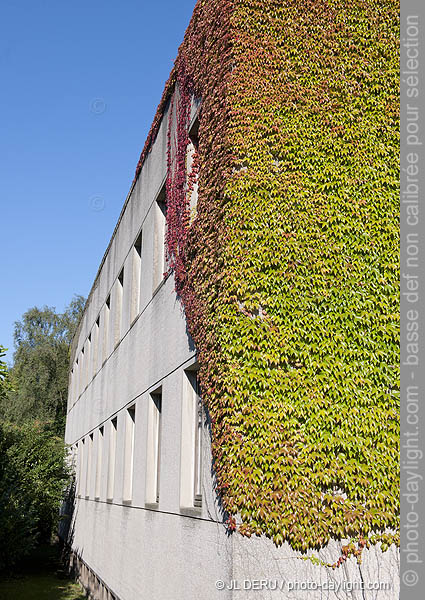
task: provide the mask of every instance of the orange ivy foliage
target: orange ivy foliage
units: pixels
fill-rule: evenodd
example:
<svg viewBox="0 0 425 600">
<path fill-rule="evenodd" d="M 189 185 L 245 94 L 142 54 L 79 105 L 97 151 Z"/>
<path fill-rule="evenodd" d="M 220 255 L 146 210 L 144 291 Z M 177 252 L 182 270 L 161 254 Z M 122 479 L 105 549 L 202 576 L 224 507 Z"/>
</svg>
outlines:
<svg viewBox="0 0 425 600">
<path fill-rule="evenodd" d="M 324 546 L 330 538 L 358 540 L 360 550 L 369 543 L 398 544 L 399 513 L 398 292 L 398 1 L 386 0 L 199 0 L 179 54 L 145 150 L 154 138 L 167 100 L 178 84 L 176 161 L 169 161 L 167 193 L 169 208 L 167 246 L 176 284 L 198 352 L 203 398 L 212 420 L 212 447 L 217 486 L 230 517 L 228 525 L 246 536 L 266 534 L 279 546 L 286 540 L 297 550 Z M 199 155 L 199 195 L 196 219 L 189 219 L 184 154 L 186 150 L 190 97 L 202 97 Z"/>
</svg>

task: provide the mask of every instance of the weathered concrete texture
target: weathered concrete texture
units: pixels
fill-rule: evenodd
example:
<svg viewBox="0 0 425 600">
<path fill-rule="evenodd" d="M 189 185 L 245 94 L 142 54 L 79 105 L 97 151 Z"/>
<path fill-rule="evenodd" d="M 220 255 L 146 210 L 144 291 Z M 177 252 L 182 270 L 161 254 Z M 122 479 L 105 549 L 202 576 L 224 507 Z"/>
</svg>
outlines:
<svg viewBox="0 0 425 600">
<path fill-rule="evenodd" d="M 106 506 L 93 502 L 81 502 L 79 508 L 78 520 L 87 524 L 88 529 L 84 531 L 78 526 L 73 545 L 74 549 L 122 600 L 129 599 L 170 598 L 203 598 L 206 590 L 211 590 L 207 598 L 231 598 L 230 593 L 216 591 L 215 580 L 225 576 L 230 582 L 231 544 L 222 534 L 222 530 L 215 523 L 160 513 L 153 514 L 146 511 L 110 505 Z"/>
<path fill-rule="evenodd" d="M 384 553 L 376 547 L 364 551 L 361 565 L 358 565 L 356 559 L 352 558 L 338 568 L 332 569 L 325 565 L 335 563 L 341 554 L 341 548 L 344 542 L 332 542 L 325 548 L 318 551 L 310 551 L 304 555 L 294 551 L 286 544 L 278 549 L 269 540 L 262 538 L 245 539 L 238 535 L 233 535 L 233 564 L 232 579 L 237 582 L 242 589 L 234 592 L 234 597 L 246 600 L 256 599 L 271 600 L 280 597 L 309 600 L 375 600 L 394 599 L 399 597 L 399 551 L 393 547 Z M 261 592 L 250 588 L 255 586 L 265 585 Z M 263 579 L 267 584 L 253 583 Z M 281 591 L 272 588 L 277 585 L 281 587 Z"/>
</svg>

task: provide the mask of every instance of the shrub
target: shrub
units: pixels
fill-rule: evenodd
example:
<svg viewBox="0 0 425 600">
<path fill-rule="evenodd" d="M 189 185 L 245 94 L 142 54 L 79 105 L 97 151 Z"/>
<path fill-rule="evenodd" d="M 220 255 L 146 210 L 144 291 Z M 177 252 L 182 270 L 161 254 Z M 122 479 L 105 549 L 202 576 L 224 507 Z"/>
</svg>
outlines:
<svg viewBox="0 0 425 600">
<path fill-rule="evenodd" d="M 0 423 L 0 570 L 11 568 L 15 563 L 28 553 L 41 541 L 48 541 L 57 525 L 59 517 L 59 509 L 70 473 L 65 460 L 65 451 L 63 440 L 53 433 L 52 424 L 35 422 L 21 426 L 7 423 Z"/>
</svg>

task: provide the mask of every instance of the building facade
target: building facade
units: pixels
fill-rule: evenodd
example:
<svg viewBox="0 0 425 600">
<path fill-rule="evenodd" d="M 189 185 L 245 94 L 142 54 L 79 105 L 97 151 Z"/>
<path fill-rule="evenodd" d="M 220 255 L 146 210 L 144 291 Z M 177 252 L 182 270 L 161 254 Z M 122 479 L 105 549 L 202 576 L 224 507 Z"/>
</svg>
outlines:
<svg viewBox="0 0 425 600">
<path fill-rule="evenodd" d="M 195 349 L 186 329 L 185 318 L 175 294 L 173 278 L 164 274 L 166 270 L 164 248 L 165 218 L 163 205 L 166 158 L 167 115 L 165 114 L 155 143 L 130 194 L 90 295 L 73 349 L 66 435 L 76 470 L 76 501 L 72 531 L 72 549 L 107 585 L 116 598 L 156 598 L 160 589 L 166 598 L 200 597 L 206 579 L 214 582 L 220 573 L 230 581 L 229 562 L 230 542 L 224 531 L 222 514 L 213 493 L 208 425 L 202 412 L 196 376 L 197 368 Z"/>
<path fill-rule="evenodd" d="M 236 529 L 234 515 L 227 512 L 217 480 L 217 445 L 211 443 L 217 420 L 215 412 L 212 418 L 201 396 L 198 373 L 205 355 L 199 329 L 197 349 L 189 332 L 200 310 L 187 293 L 179 260 L 187 255 L 187 238 L 179 234 L 208 211 L 205 199 L 220 179 L 250 177 L 250 160 L 229 165 L 222 145 L 231 129 L 228 121 L 221 122 L 214 110 L 235 92 L 230 83 L 238 78 L 237 51 L 229 55 L 225 42 L 235 25 L 236 4 L 243 15 L 257 3 L 215 1 L 198 3 L 137 168 L 136 175 L 94 283 L 72 346 L 66 436 L 76 475 L 75 497 L 68 541 L 72 563 L 79 578 L 94 598 L 122 600 L 176 600 L 252 598 L 373 599 L 398 598 L 399 553 L 395 545 L 386 550 L 375 543 L 362 549 L 360 561 L 345 549 L 350 540 L 337 538 L 302 552 L 259 529 L 243 536 Z M 266 321 L 273 309 L 263 303 L 254 311 L 237 299 L 235 311 L 249 324 Z M 264 13 L 274 16 L 275 2 L 262 2 Z M 273 157 L 273 168 L 280 170 L 284 155 Z M 334 485 L 334 493 L 342 503 L 348 497 Z M 179 212 L 178 197 L 185 201 L 184 218 Z M 268 45 L 258 37 L 260 51 Z M 211 272 L 220 267 L 212 263 Z"/>
</svg>

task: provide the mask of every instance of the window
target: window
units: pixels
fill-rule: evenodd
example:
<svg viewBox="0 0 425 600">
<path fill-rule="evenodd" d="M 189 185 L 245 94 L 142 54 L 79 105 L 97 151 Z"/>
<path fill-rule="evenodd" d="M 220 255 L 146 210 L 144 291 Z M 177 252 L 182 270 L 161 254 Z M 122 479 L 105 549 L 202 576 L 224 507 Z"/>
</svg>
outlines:
<svg viewBox="0 0 425 600">
<path fill-rule="evenodd" d="M 91 334 L 89 334 L 89 335 L 86 342 L 85 363 L 85 388 L 90 383 L 91 379 Z"/>
<path fill-rule="evenodd" d="M 107 492 L 107 498 L 110 502 L 114 496 L 115 470 L 116 450 L 117 432 L 117 419 L 116 417 L 110 421 L 109 446 L 108 469 Z"/>
<path fill-rule="evenodd" d="M 120 273 L 117 280 L 115 288 L 115 314 L 114 337 L 114 346 L 120 341 L 121 334 L 122 314 L 123 293 L 124 279 L 124 267 Z"/>
<path fill-rule="evenodd" d="M 84 495 L 85 491 L 85 439 L 83 439 L 78 443 L 79 449 L 79 459 L 78 480 L 78 484 L 77 486 L 78 490 L 78 494 L 80 497 Z"/>
<path fill-rule="evenodd" d="M 192 381 L 195 409 L 194 438 L 194 506 L 201 506 L 202 500 L 202 428 L 203 424 L 202 422 L 203 414 L 198 377 L 196 373 L 192 373 Z"/>
<path fill-rule="evenodd" d="M 189 140 L 186 153 L 186 183 L 189 196 L 190 218 L 190 223 L 193 221 L 197 213 L 198 189 L 198 181 L 199 159 L 198 155 L 199 141 L 199 119 L 197 116 L 189 130 L 188 136 Z"/>
<path fill-rule="evenodd" d="M 74 372 L 75 366 L 76 365 L 74 365 L 71 370 L 70 375 L 69 387 L 68 398 L 68 408 L 73 404 L 74 400 L 74 396 L 75 376 Z"/>
<path fill-rule="evenodd" d="M 95 324 L 93 328 L 93 333 L 92 340 L 93 338 L 92 355 L 92 376 L 94 377 L 96 374 L 98 369 L 99 355 L 99 346 L 100 324 L 100 314 L 96 320 Z"/>
<path fill-rule="evenodd" d="M 74 399 L 77 400 L 79 396 L 79 379 L 80 375 L 79 372 L 80 370 L 79 365 L 79 361 L 78 356 L 75 363 L 74 376 Z"/>
<path fill-rule="evenodd" d="M 140 298 L 141 292 L 140 288 L 141 282 L 141 267 L 142 245 L 142 233 L 141 231 L 133 247 L 133 273 L 132 290 L 131 309 L 131 313 L 130 322 L 132 323 L 136 317 L 139 313 L 140 307 Z"/>
<path fill-rule="evenodd" d="M 153 290 L 155 290 L 162 281 L 164 277 L 164 272 L 166 271 L 165 250 L 166 224 L 167 207 L 166 198 L 166 184 L 165 181 L 156 199 L 155 206 L 155 240 L 154 263 L 154 273 Z"/>
<path fill-rule="evenodd" d="M 200 126 L 199 118 L 200 117 L 196 116 L 189 130 L 188 136 L 192 144 L 196 150 L 197 151 L 198 151 L 199 145 L 199 124 Z"/>
<path fill-rule="evenodd" d="M 85 497 L 88 498 L 91 494 L 91 490 L 92 484 L 91 479 L 92 471 L 93 449 L 93 443 L 94 437 L 93 433 L 88 436 L 88 442 L 86 468 L 85 494 Z"/>
<path fill-rule="evenodd" d="M 102 471 L 103 450 L 104 434 L 104 428 L 103 426 L 98 429 L 97 444 L 97 460 L 96 469 L 95 492 L 95 498 L 99 499 L 101 495 Z"/>
<path fill-rule="evenodd" d="M 79 367 L 79 394 L 80 394 L 84 391 L 85 385 L 85 380 L 84 376 L 85 372 L 85 362 L 84 349 L 84 345 L 81 350 L 80 356 Z"/>
<path fill-rule="evenodd" d="M 182 507 L 200 507 L 202 503 L 202 444 L 203 412 L 197 374 L 196 370 L 185 370 L 182 410 L 182 429 L 181 452 L 181 480 L 180 499 Z"/>
<path fill-rule="evenodd" d="M 160 388 L 150 395 L 148 410 L 148 427 L 147 450 L 146 494 L 146 503 L 151 504 L 159 503 L 160 464 L 161 440 L 161 422 L 162 400 L 162 390 Z"/>
<path fill-rule="evenodd" d="M 104 315 L 103 322 L 104 326 L 103 335 L 103 353 L 102 351 L 103 359 L 102 363 L 107 359 L 109 351 L 109 336 L 110 314 L 110 296 L 109 294 L 105 302 L 104 311 Z"/>
<path fill-rule="evenodd" d="M 77 398 L 78 400 L 79 392 L 78 386 L 79 382 L 78 363 L 78 358 L 77 358 L 74 365 L 74 372 L 73 379 L 74 377 L 73 386 L 73 392 L 74 403 Z"/>
<path fill-rule="evenodd" d="M 125 440 L 124 459 L 124 471 L 123 494 L 123 500 L 129 502 L 132 498 L 133 473 L 134 453 L 135 420 L 135 405 L 127 409 L 126 414 Z"/>
</svg>

